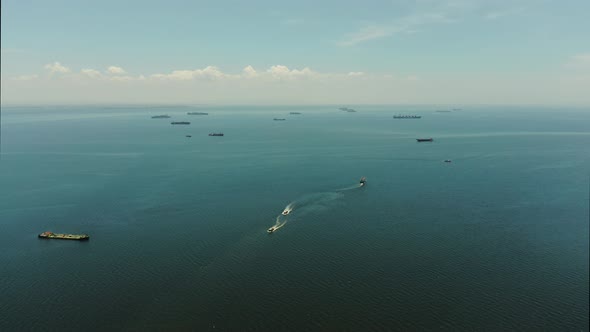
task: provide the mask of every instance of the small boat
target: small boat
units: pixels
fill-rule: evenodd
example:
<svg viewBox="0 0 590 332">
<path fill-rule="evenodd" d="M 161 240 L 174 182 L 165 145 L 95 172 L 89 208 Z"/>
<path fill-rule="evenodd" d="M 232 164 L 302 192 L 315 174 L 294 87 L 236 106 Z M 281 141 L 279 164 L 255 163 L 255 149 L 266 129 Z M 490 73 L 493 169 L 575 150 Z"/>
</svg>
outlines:
<svg viewBox="0 0 590 332">
<path fill-rule="evenodd" d="M 276 226 L 273 226 L 267 230 L 268 233 L 272 233 L 277 229 Z"/>
<path fill-rule="evenodd" d="M 48 231 L 47 231 L 38 235 L 39 238 L 54 239 L 76 240 L 87 240 L 89 239 L 89 235 L 85 234 L 67 234 L 55 233 Z"/>
<path fill-rule="evenodd" d="M 420 138 L 415 140 L 417 140 L 417 142 L 433 142 L 433 138 Z"/>
<path fill-rule="evenodd" d="M 366 177 L 361 177 L 360 182 L 360 186 L 364 186 L 366 183 Z"/>
<path fill-rule="evenodd" d="M 453 162 L 449 159 L 444 160 L 445 163 L 449 163 Z"/>
</svg>

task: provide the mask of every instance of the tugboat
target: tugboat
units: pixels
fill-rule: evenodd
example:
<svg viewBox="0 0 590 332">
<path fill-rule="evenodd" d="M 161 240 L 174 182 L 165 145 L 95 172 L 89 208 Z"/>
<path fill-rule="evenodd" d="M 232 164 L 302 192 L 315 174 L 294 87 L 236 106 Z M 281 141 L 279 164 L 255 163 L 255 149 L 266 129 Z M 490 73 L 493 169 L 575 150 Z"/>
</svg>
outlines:
<svg viewBox="0 0 590 332">
<path fill-rule="evenodd" d="M 361 177 L 359 184 L 360 182 L 360 186 L 364 186 L 366 183 L 366 177 Z"/>
<path fill-rule="evenodd" d="M 420 138 L 416 139 L 417 141 L 418 142 L 433 142 L 433 138 Z"/>
<path fill-rule="evenodd" d="M 54 239 L 75 240 L 87 240 L 89 239 L 89 235 L 85 234 L 63 234 L 50 232 L 49 230 L 38 235 L 39 238 Z"/>
</svg>

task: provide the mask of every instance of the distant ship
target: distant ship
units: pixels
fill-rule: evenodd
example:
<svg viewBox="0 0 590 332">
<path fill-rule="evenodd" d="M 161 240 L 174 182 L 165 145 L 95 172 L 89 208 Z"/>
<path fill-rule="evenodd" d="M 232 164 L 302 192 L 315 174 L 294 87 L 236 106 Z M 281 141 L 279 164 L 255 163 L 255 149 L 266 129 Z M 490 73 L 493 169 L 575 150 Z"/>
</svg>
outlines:
<svg viewBox="0 0 590 332">
<path fill-rule="evenodd" d="M 187 115 L 208 115 L 208 113 L 202 112 L 188 112 Z"/>
<path fill-rule="evenodd" d="M 153 119 L 167 118 L 170 118 L 170 116 L 168 115 L 157 115 L 155 116 L 150 117 Z"/>
<path fill-rule="evenodd" d="M 224 134 L 222 133 L 209 133 L 208 136 L 224 136 Z"/>
<path fill-rule="evenodd" d="M 453 162 L 449 159 L 444 160 L 445 163 L 449 163 Z"/>
<path fill-rule="evenodd" d="M 436 112 L 452 112 L 449 110 L 436 110 Z"/>
<path fill-rule="evenodd" d="M 291 112 L 288 114 L 295 115 L 299 115 L 302 113 L 298 112 Z"/>
<path fill-rule="evenodd" d="M 416 139 L 417 141 L 418 142 L 433 142 L 433 138 L 420 138 Z"/>
<path fill-rule="evenodd" d="M 188 138 L 192 137 L 192 135 L 185 135 L 185 137 L 189 137 Z"/>
<path fill-rule="evenodd" d="M 361 177 L 360 182 L 360 186 L 364 186 L 366 183 L 366 177 Z"/>
<path fill-rule="evenodd" d="M 349 108 L 345 107 L 341 107 L 340 109 L 339 107 L 339 110 L 347 112 L 356 112 L 356 110 Z"/>
<path fill-rule="evenodd" d="M 47 231 L 38 235 L 39 238 L 54 239 L 78 240 L 87 240 L 89 239 L 89 235 L 85 234 L 65 234 L 55 233 L 48 231 Z"/>
<path fill-rule="evenodd" d="M 422 116 L 414 115 L 394 115 L 393 118 L 396 119 L 420 119 L 421 117 Z"/>
<path fill-rule="evenodd" d="M 282 118 L 275 118 L 272 120 L 277 121 L 283 121 L 287 119 Z"/>
<path fill-rule="evenodd" d="M 191 122 L 183 121 L 179 121 L 177 122 L 171 122 L 172 125 L 189 125 L 190 123 Z"/>
</svg>

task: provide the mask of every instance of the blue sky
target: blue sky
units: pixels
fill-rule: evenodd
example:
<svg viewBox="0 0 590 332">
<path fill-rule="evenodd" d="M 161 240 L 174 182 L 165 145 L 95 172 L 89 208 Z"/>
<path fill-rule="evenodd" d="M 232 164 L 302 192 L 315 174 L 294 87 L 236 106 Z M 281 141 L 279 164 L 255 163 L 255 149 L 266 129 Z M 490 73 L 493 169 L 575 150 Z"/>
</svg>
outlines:
<svg viewBox="0 0 590 332">
<path fill-rule="evenodd" d="M 339 103 L 338 91 L 347 95 L 351 103 L 452 102 L 451 96 L 461 103 L 495 103 L 509 84 L 528 85 L 518 99 L 510 89 L 507 100 L 516 103 L 539 102 L 535 95 L 567 91 L 566 96 L 547 99 L 547 103 L 590 104 L 586 84 L 590 82 L 590 0 L 559 1 L 543 0 L 485 1 L 481 0 L 325 1 L 123 1 L 50 1 L 6 0 L 2 2 L 1 38 L 2 60 L 2 102 L 127 102 L 119 90 L 127 88 L 135 101 L 143 93 L 151 95 L 145 102 L 210 102 L 225 103 L 254 102 L 293 103 L 313 89 L 313 103 Z M 458 89 L 448 91 L 447 98 L 440 90 L 440 84 L 479 85 L 478 96 L 462 96 Z M 214 91 L 220 96 L 194 95 L 191 89 Z M 76 98 L 67 97 L 72 88 L 81 92 Z M 243 70 L 249 66 L 253 71 L 257 75 L 245 75 Z M 185 91 L 185 95 L 169 92 L 176 88 Z M 299 91 L 291 96 L 289 90 Z M 552 85 L 543 80 L 558 82 Z"/>
</svg>

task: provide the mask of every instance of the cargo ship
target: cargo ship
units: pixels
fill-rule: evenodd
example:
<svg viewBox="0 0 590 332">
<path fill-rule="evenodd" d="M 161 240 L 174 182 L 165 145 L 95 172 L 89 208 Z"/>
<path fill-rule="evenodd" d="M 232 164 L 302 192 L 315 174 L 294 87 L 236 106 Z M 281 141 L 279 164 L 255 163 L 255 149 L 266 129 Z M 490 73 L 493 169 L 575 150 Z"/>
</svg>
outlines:
<svg viewBox="0 0 590 332">
<path fill-rule="evenodd" d="M 224 134 L 222 133 L 209 133 L 208 136 L 224 136 Z"/>
<path fill-rule="evenodd" d="M 393 118 L 396 119 L 420 119 L 421 117 L 422 116 L 414 115 L 394 115 Z"/>
<path fill-rule="evenodd" d="M 85 234 L 65 234 L 55 233 L 48 231 L 47 231 L 38 235 L 39 238 L 54 239 L 76 240 L 87 240 L 89 239 L 89 235 Z"/>
<path fill-rule="evenodd" d="M 170 116 L 168 115 L 157 115 L 155 116 L 150 117 L 153 119 L 167 118 L 170 118 Z"/>
<path fill-rule="evenodd" d="M 187 115 L 208 115 L 208 113 L 204 112 L 187 112 Z"/>
<path fill-rule="evenodd" d="M 418 142 L 433 142 L 433 138 L 420 138 L 416 139 L 417 141 Z"/>
<path fill-rule="evenodd" d="M 180 121 L 176 122 L 171 122 L 172 125 L 190 125 L 190 122 L 184 121 Z"/>
<path fill-rule="evenodd" d="M 339 107 L 339 110 L 347 112 L 356 112 L 356 110 L 349 108 L 345 107 L 341 107 L 340 109 Z"/>
</svg>

